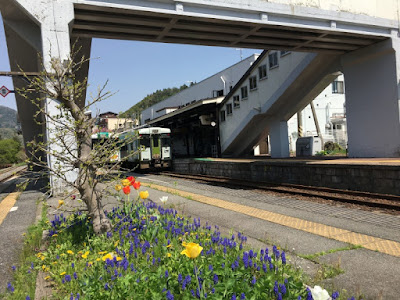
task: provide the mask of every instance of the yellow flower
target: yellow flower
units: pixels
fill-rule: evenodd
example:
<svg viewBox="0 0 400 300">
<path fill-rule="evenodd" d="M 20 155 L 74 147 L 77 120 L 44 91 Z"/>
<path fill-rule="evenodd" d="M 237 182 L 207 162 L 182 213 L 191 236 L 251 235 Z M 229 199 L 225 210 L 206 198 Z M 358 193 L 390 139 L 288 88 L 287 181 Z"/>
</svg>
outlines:
<svg viewBox="0 0 400 300">
<path fill-rule="evenodd" d="M 47 276 L 43 279 L 47 280 L 51 278 L 51 276 Z"/>
<path fill-rule="evenodd" d="M 45 258 L 46 257 L 42 255 L 41 257 L 40 255 L 40 259 L 43 261 Z"/>
<path fill-rule="evenodd" d="M 52 237 L 57 237 L 59 235 L 57 234 L 53 234 Z"/>
<path fill-rule="evenodd" d="M 55 261 L 51 263 L 54 265 L 57 264 L 57 261 Z"/>
<path fill-rule="evenodd" d="M 107 259 L 112 260 L 114 257 L 115 256 L 111 253 L 109 253 L 101 258 L 103 259 L 101 260 L 106 261 Z"/>
<path fill-rule="evenodd" d="M 90 261 L 89 263 L 88 261 L 88 265 L 90 268 L 93 264 L 94 263 Z"/>
<path fill-rule="evenodd" d="M 100 255 L 103 255 L 108 252 L 106 251 L 102 251 L 97 253 Z"/>
<path fill-rule="evenodd" d="M 122 188 L 123 187 L 119 184 L 117 184 L 116 186 L 115 184 L 115 189 L 116 191 L 120 191 Z"/>
<path fill-rule="evenodd" d="M 186 243 L 182 243 L 182 244 L 186 249 L 181 252 L 181 254 L 183 254 L 190 258 L 194 258 L 193 259 L 199 256 L 199 255 L 203 249 L 200 245 L 196 243 L 191 242 L 187 244 Z"/>
<path fill-rule="evenodd" d="M 121 241 L 118 240 L 114 243 L 114 247 L 116 247 L 119 243 Z"/>
<path fill-rule="evenodd" d="M 89 255 L 89 251 L 86 251 L 83 255 L 82 253 L 82 258 L 87 259 L 88 255 Z"/>
<path fill-rule="evenodd" d="M 167 253 L 167 257 L 170 257 L 173 256 L 169 253 Z"/>
<path fill-rule="evenodd" d="M 62 207 L 60 206 L 64 205 L 64 200 L 58 200 L 58 204 L 57 208 Z"/>
<path fill-rule="evenodd" d="M 173 246 L 172 245 L 170 244 L 165 247 L 169 248 Z"/>
<path fill-rule="evenodd" d="M 66 274 L 65 270 L 64 272 L 60 273 L 60 276 L 62 276 Z"/>
<path fill-rule="evenodd" d="M 150 196 L 149 195 L 148 191 L 141 191 L 139 194 L 141 199 L 146 199 Z"/>
<path fill-rule="evenodd" d="M 97 258 L 96 261 L 101 261 L 101 258 Z"/>
<path fill-rule="evenodd" d="M 122 258 L 118 256 L 116 259 L 117 261 L 121 261 L 122 259 Z"/>
<path fill-rule="evenodd" d="M 45 270 L 46 268 L 46 266 L 44 265 L 42 265 L 42 269 Z"/>
<path fill-rule="evenodd" d="M 122 185 L 125 186 L 130 186 L 131 184 L 131 183 L 128 179 L 125 179 L 121 180 Z"/>
<path fill-rule="evenodd" d="M 67 253 L 71 255 L 75 254 L 74 253 L 73 251 L 69 250 L 67 250 Z"/>
</svg>

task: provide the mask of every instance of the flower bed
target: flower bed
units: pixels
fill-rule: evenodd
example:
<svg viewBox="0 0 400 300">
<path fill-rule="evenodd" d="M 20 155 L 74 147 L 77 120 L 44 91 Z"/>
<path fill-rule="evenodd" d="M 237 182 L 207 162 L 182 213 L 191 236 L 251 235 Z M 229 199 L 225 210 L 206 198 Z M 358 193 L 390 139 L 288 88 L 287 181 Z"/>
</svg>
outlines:
<svg viewBox="0 0 400 300">
<path fill-rule="evenodd" d="M 94 234 L 91 219 L 85 214 L 78 212 L 67 217 L 62 214 L 54 218 L 49 224 L 49 241 L 46 251 L 37 254 L 36 268 L 40 268 L 47 274 L 45 279 L 54 284 L 56 299 L 188 299 L 196 298 L 223 299 L 312 299 L 312 292 L 315 299 L 325 293 L 323 299 L 329 297 L 326 291 L 317 289 L 312 291 L 305 286 L 301 279 L 301 274 L 286 262 L 286 254 L 275 246 L 271 249 L 263 249 L 259 251 L 250 250 L 245 246 L 247 238 L 239 232 L 228 237 L 221 236 L 218 227 L 207 224 L 202 225 L 200 219 L 189 219 L 181 215 L 174 209 L 165 207 L 166 197 L 161 198 L 163 205 L 159 206 L 151 201 L 137 201 L 141 198 L 147 198 L 149 193 L 143 193 L 136 202 L 130 202 L 107 213 L 113 225 L 113 231 L 99 236 Z M 331 297 L 335 299 L 339 296 L 335 292 Z"/>
</svg>

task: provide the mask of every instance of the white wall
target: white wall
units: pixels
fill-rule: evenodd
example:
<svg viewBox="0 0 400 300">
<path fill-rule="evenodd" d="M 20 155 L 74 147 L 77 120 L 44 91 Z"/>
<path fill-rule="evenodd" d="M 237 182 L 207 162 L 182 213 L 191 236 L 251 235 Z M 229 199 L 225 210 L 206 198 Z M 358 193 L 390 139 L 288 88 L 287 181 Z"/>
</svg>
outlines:
<svg viewBox="0 0 400 300">
<path fill-rule="evenodd" d="M 147 119 L 153 119 L 165 114 L 166 110 L 160 110 L 166 107 L 184 106 L 191 103 L 193 101 L 210 98 L 213 98 L 213 90 L 221 90 L 225 89 L 224 95 L 228 94 L 230 87 L 235 85 L 256 59 L 260 55 L 255 54 L 213 75 L 190 87 L 167 99 L 150 107 L 142 112 L 142 124 L 144 124 Z"/>
<path fill-rule="evenodd" d="M 249 79 L 245 80 L 243 83 L 226 103 L 222 109 L 226 111 L 227 104 L 232 104 L 233 107 L 233 96 L 238 95 L 240 96 L 240 108 L 233 108 L 233 110 L 232 115 L 226 115 L 226 122 L 220 122 L 220 138 L 222 152 L 226 148 L 237 135 L 237 134 L 254 116 L 260 113 L 263 107 L 268 107 L 268 102 L 274 97 L 272 97 L 277 90 L 282 88 L 283 82 L 288 78 L 290 74 L 302 61 L 308 54 L 304 53 L 294 52 L 281 57 L 279 51 L 278 55 L 279 67 L 269 69 L 268 60 L 268 54 L 264 58 L 252 72 L 248 77 L 256 75 L 257 77 L 257 89 L 252 91 L 249 88 Z M 258 67 L 267 63 L 267 78 L 260 80 L 258 74 Z M 246 86 L 248 87 L 248 99 L 241 99 L 241 87 Z"/>
</svg>

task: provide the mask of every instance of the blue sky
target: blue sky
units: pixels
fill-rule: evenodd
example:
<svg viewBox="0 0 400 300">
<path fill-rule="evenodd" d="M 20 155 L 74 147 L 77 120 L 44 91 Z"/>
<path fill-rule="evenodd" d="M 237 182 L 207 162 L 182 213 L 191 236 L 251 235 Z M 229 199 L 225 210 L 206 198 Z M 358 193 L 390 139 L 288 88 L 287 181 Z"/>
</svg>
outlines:
<svg viewBox="0 0 400 300">
<path fill-rule="evenodd" d="M 198 82 L 240 61 L 240 50 L 233 48 L 227 48 L 169 44 L 143 42 L 97 39 L 93 39 L 92 44 L 91 57 L 92 57 L 89 74 L 89 84 L 88 95 L 93 92 L 108 79 L 108 90 L 118 93 L 112 97 L 97 105 L 100 112 L 110 111 L 119 112 L 124 111 L 158 89 L 180 86 L 191 81 Z M 0 18 L 0 71 L 9 71 L 9 63 L 2 21 Z M 9 95 L 5 98 L 0 96 L 0 105 L 6 106 L 16 109 L 15 99 L 13 95 Z M 0 77 L 0 87 L 4 85 L 13 90 L 12 81 L 8 77 Z M 260 53 L 260 50 L 243 49 L 243 59 L 254 53 Z"/>
</svg>

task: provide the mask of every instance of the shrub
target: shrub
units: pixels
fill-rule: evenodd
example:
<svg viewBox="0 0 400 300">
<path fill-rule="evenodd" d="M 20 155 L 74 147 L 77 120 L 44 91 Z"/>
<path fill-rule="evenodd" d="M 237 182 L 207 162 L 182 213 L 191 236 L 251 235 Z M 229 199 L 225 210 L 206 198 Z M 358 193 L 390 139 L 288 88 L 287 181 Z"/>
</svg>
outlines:
<svg viewBox="0 0 400 300">
<path fill-rule="evenodd" d="M 16 163 L 19 161 L 17 155 L 21 149 L 21 145 L 17 140 L 13 139 L 3 139 L 5 140 L 0 140 L 0 164 Z"/>
</svg>

